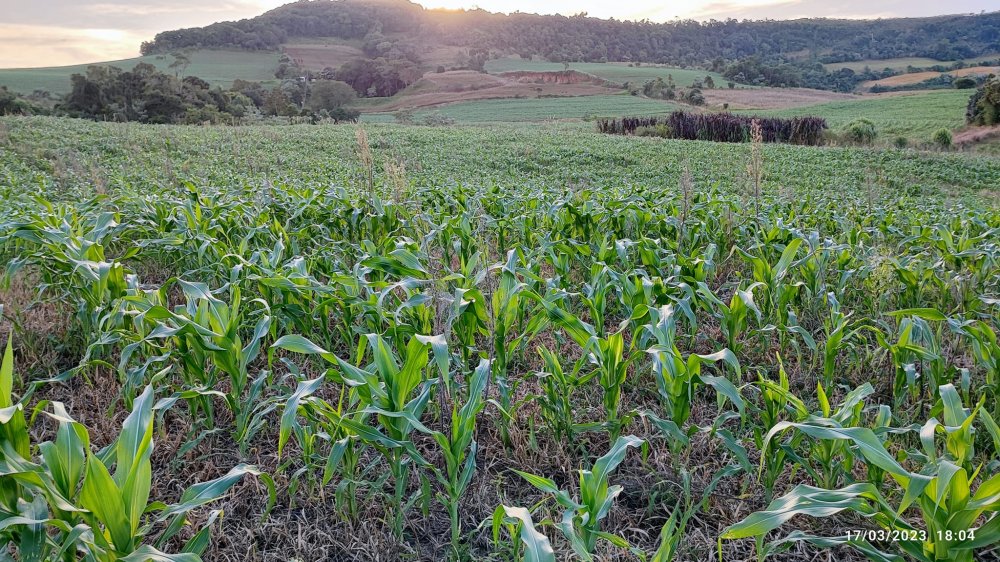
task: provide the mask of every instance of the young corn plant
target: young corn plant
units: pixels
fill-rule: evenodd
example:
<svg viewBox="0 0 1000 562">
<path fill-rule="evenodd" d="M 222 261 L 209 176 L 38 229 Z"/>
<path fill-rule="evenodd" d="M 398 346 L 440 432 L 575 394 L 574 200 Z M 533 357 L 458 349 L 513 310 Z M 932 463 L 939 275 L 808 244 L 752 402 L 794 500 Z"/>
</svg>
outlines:
<svg viewBox="0 0 1000 562">
<path fill-rule="evenodd" d="M 902 317 L 898 327 L 896 341 L 891 341 L 888 335 L 877 329 L 872 328 L 879 346 L 885 350 L 891 359 L 895 372 L 893 386 L 894 406 L 898 408 L 902 406 L 907 398 L 913 401 L 920 401 L 924 396 L 923 388 L 927 387 L 930 395 L 939 388 L 927 381 L 928 377 L 937 375 L 944 379 L 941 357 L 937 341 L 927 322 L 921 317 L 910 313 L 921 314 L 929 309 L 908 309 L 892 313 Z M 929 368 L 922 375 L 918 367 L 922 363 L 936 365 L 937 369 Z"/>
<path fill-rule="evenodd" d="M 518 540 L 509 549 L 512 559 L 518 562 L 556 562 L 555 554 L 550 542 L 547 537 L 536 529 L 529 510 L 525 508 L 500 505 L 495 510 L 492 519 L 493 543 L 497 545 L 502 545 L 501 536 L 501 530 L 505 528 L 511 541 Z"/>
<path fill-rule="evenodd" d="M 610 475 L 624 459 L 629 447 L 640 447 L 645 441 L 634 436 L 623 436 L 617 438 L 607 454 L 597 459 L 591 470 L 580 470 L 579 500 L 575 499 L 569 492 L 561 490 L 551 479 L 519 471 L 515 471 L 526 481 L 540 490 L 553 496 L 557 503 L 565 509 L 559 527 L 574 551 L 581 559 L 589 562 L 593 560 L 598 539 L 602 538 L 617 546 L 628 548 L 628 541 L 616 535 L 601 531 L 602 522 L 611 510 L 615 499 L 624 489 L 619 485 L 609 485 Z"/>
<path fill-rule="evenodd" d="M 765 438 L 769 431 L 788 418 L 799 422 L 809 416 L 809 411 L 803 402 L 790 391 L 789 379 L 778 356 L 779 372 L 777 381 L 770 380 L 760 373 L 756 385 L 760 392 L 761 407 L 757 411 L 760 423 L 753 426 L 753 438 L 757 450 L 763 451 L 765 446 Z M 795 457 L 794 450 L 802 437 L 796 434 L 790 441 L 771 448 L 769 454 L 762 455 L 758 478 L 764 489 L 766 501 L 772 500 L 774 487 L 781 476 L 789 456 Z"/>
<path fill-rule="evenodd" d="M 855 461 L 854 455 L 849 451 L 848 442 L 822 439 L 810 440 L 808 450 L 804 458 L 799 455 L 796 450 L 799 440 L 776 447 L 771 442 L 785 430 L 799 427 L 798 422 L 782 421 L 773 425 L 763 439 L 761 456 L 762 468 L 768 456 L 774 453 L 777 448 L 793 455 L 799 466 L 805 470 L 819 486 L 828 489 L 836 487 L 846 480 L 852 480 L 851 472 Z M 817 392 L 820 408 L 820 416 L 810 418 L 806 423 L 829 427 L 834 431 L 859 427 L 861 422 L 864 399 L 874 393 L 873 387 L 868 382 L 848 393 L 837 410 L 833 411 L 823 386 L 820 382 L 817 386 Z"/>
<path fill-rule="evenodd" d="M 537 373 L 543 393 L 536 398 L 543 420 L 553 432 L 557 440 L 573 445 L 578 431 L 585 428 L 585 424 L 580 424 L 576 421 L 575 410 L 572 397 L 576 390 L 587 384 L 597 373 L 593 370 L 584 375 L 580 373 L 584 362 L 577 362 L 569 374 L 565 371 L 557 355 L 546 348 L 539 346 L 538 351 L 544 362 L 544 371 Z"/>
<path fill-rule="evenodd" d="M 358 435 L 340 423 L 344 417 L 353 417 L 357 423 L 364 423 L 363 413 L 355 410 L 358 399 L 356 393 L 349 392 L 346 384 L 342 387 L 335 405 L 314 394 L 328 381 L 325 374 L 316 379 L 300 381 L 284 406 L 279 428 L 278 453 L 279 461 L 287 443 L 293 436 L 300 447 L 302 459 L 309 470 L 323 466 L 322 485 L 327 486 L 335 476 L 341 476 L 335 491 L 337 507 L 347 520 L 355 520 L 358 514 L 357 487 L 359 476 L 358 465 L 362 451 Z M 329 451 L 321 456 L 317 446 L 322 441 L 328 443 Z M 304 426 L 298 422 L 300 416 L 308 420 Z"/>
<path fill-rule="evenodd" d="M 745 289 L 736 289 L 728 305 L 722 302 L 708 287 L 705 283 L 699 283 L 697 293 L 705 301 L 714 305 L 712 312 L 720 322 L 720 328 L 727 341 L 727 348 L 736 353 L 740 352 L 743 345 L 741 340 L 747 333 L 749 325 L 750 311 L 755 315 L 758 325 L 763 317 L 754 299 L 754 290 L 762 286 L 758 281 L 750 285 Z"/>
<path fill-rule="evenodd" d="M 421 425 L 419 420 L 427 405 L 436 379 L 425 379 L 424 372 L 429 363 L 428 354 L 433 338 L 419 335 L 412 338 L 406 348 L 402 364 L 383 338 L 376 334 L 368 334 L 366 338 L 372 357 L 371 365 L 364 367 L 355 366 L 300 336 L 285 336 L 273 343 L 272 348 L 320 356 L 337 367 L 334 380 L 351 388 L 358 395 L 361 417 L 344 416 L 339 418 L 339 424 L 351 431 L 364 443 L 378 451 L 388 463 L 394 487 L 389 504 L 393 530 L 397 537 L 402 537 L 406 511 L 417 500 L 416 495 L 408 502 L 405 497 L 412 464 L 427 468 L 428 463 L 418 452 L 410 438 L 412 431 Z M 378 427 L 370 425 L 369 420 L 374 416 Z"/>
<path fill-rule="evenodd" d="M 900 540 L 887 543 L 895 552 L 885 552 L 860 536 L 818 537 L 799 531 L 762 547 L 758 557 L 778 552 L 797 541 L 809 542 L 822 548 L 848 544 L 873 560 L 901 560 L 900 554 L 921 562 L 953 561 L 970 562 L 979 559 L 977 554 L 988 552 L 1000 542 L 1000 474 L 989 475 L 977 486 L 973 485 L 982 471 L 974 467 L 973 427 L 982 403 L 971 411 L 963 407 L 958 391 L 950 384 L 939 388 L 939 401 L 934 409 L 943 415 L 944 423 L 931 418 L 920 431 L 925 464 L 917 473 L 903 467 L 872 430 L 864 427 L 845 428 L 811 421 L 793 425 L 796 429 L 815 439 L 843 441 L 850 444 L 860 458 L 883 469 L 896 483 L 902 493 L 894 507 L 875 483 L 861 482 L 832 490 L 801 484 L 784 496 L 775 500 L 766 508 L 727 528 L 720 539 L 760 538 L 798 515 L 829 517 L 846 510 L 862 515 L 882 529 L 899 533 Z M 920 514 L 923 525 L 915 525 L 900 515 L 912 508 Z M 938 449 L 938 435 L 944 437 L 944 451 Z"/>
<path fill-rule="evenodd" d="M 133 248 L 117 258 L 109 258 L 105 249 L 124 229 L 114 213 L 80 213 L 70 208 L 41 200 L 45 212 L 37 212 L 28 220 L 0 225 L 0 232 L 6 233 L 0 241 L 26 246 L 18 258 L 9 261 L 5 275 L 8 278 L 25 265 L 37 265 L 41 276 L 39 291 L 61 301 L 66 301 L 76 307 L 76 322 L 86 344 L 97 335 L 101 319 L 115 300 L 125 295 L 127 290 L 126 279 L 130 274 L 122 262 L 136 255 L 139 249 Z"/>
<path fill-rule="evenodd" d="M 485 406 L 485 390 L 490 378 L 490 361 L 483 359 L 473 373 L 468 384 L 466 401 L 460 409 L 453 405 L 450 429 L 447 433 L 429 430 L 421 424 L 414 424 L 417 428 L 430 434 L 440 447 L 445 457 L 444 471 L 434 467 L 432 469 L 444 491 L 437 498 L 448 510 L 451 528 L 451 542 L 453 554 L 457 559 L 461 558 L 462 536 L 461 520 L 459 511 L 461 499 L 470 484 L 476 469 L 476 457 L 478 446 L 475 437 L 478 416 Z"/>
<path fill-rule="evenodd" d="M 745 404 L 735 385 L 724 377 L 702 374 L 702 366 L 707 363 L 716 363 L 721 362 L 733 369 L 739 379 L 741 375 L 740 365 L 735 355 L 728 348 L 709 355 L 691 354 L 685 359 L 676 345 L 676 310 L 671 304 L 657 309 L 650 309 L 651 323 L 645 326 L 646 331 L 655 339 L 655 344 L 645 351 L 652 357 L 653 372 L 660 398 L 673 423 L 682 429 L 690 416 L 692 400 L 700 386 L 710 386 L 717 392 L 721 400 L 728 399 L 742 412 Z"/>
<path fill-rule="evenodd" d="M 998 396 L 1000 381 L 1000 342 L 994 329 L 986 322 L 973 320 L 965 321 L 949 320 L 949 324 L 954 332 L 964 337 L 971 345 L 973 357 L 984 373 L 985 383 L 984 393 L 988 394 L 988 403 L 992 406 L 995 417 L 1000 410 L 1000 400 Z"/>
<path fill-rule="evenodd" d="M 795 259 L 799 249 L 803 243 L 803 239 L 795 238 L 786 245 L 778 261 L 772 265 L 763 255 L 757 257 L 736 246 L 737 251 L 750 263 L 754 280 L 761 284 L 764 295 L 762 310 L 763 316 L 781 328 L 787 325 L 787 310 L 803 284 L 799 282 L 788 282 L 792 269 L 799 263 Z"/>
<path fill-rule="evenodd" d="M 263 427 L 265 415 L 276 407 L 273 401 L 261 399 L 269 373 L 265 371 L 252 380 L 249 373 L 251 365 L 259 355 L 262 342 L 269 333 L 271 318 L 267 303 L 258 298 L 251 302 L 260 306 L 254 315 L 258 317 L 251 335 L 245 344 L 241 330 L 253 317 L 244 310 L 240 289 L 233 287 L 230 302 L 226 303 L 213 294 L 206 285 L 177 280 L 188 302 L 171 313 L 166 307 L 141 299 L 130 299 L 138 311 L 135 323 L 146 323 L 152 327 L 142 338 L 123 349 L 122 360 L 123 365 L 137 348 L 158 341 L 162 350 L 179 358 L 185 386 L 176 398 L 188 398 L 197 415 L 205 416 L 208 427 L 214 427 L 214 410 L 213 397 L 221 395 L 236 419 L 233 437 L 241 447 L 245 447 L 256 433 Z M 224 393 L 216 390 L 222 378 L 228 379 L 228 389 Z"/>
<path fill-rule="evenodd" d="M 493 378 L 497 385 L 500 397 L 500 406 L 507 414 L 513 406 L 513 395 L 512 382 L 508 380 L 508 367 L 520 347 L 524 336 L 517 334 L 518 328 L 524 320 L 524 313 L 521 306 L 522 299 L 521 294 L 526 285 L 517 278 L 519 254 L 514 249 L 507 253 L 507 261 L 499 267 L 500 275 L 499 284 L 492 294 L 491 307 L 493 322 Z M 501 430 L 504 442 L 509 444 L 508 416 L 503 415 L 501 425 Z"/>
<path fill-rule="evenodd" d="M 620 412 L 622 386 L 626 379 L 629 366 L 640 355 L 637 351 L 631 352 L 626 356 L 623 333 L 619 332 L 603 337 L 596 335 L 594 327 L 566 310 L 554 300 L 542 298 L 533 293 L 527 293 L 542 305 L 543 310 L 535 319 L 534 334 L 549 322 L 561 328 L 572 340 L 584 350 L 590 361 L 597 366 L 597 379 L 602 389 L 605 414 L 605 426 L 613 439 L 617 439 L 631 415 L 622 416 Z"/>
<path fill-rule="evenodd" d="M 851 351 L 854 347 L 854 342 L 859 339 L 862 328 L 853 326 L 849 320 L 850 314 L 841 313 L 840 304 L 832 292 L 827 294 L 827 298 L 830 308 L 830 313 L 824 324 L 825 337 L 823 347 L 823 387 L 832 388 L 837 367 L 837 359 L 844 350 Z"/>
<path fill-rule="evenodd" d="M 188 516 L 191 511 L 214 501 L 225 494 L 247 474 L 262 476 L 274 500 L 273 483 L 253 467 L 240 465 L 221 478 L 193 485 L 182 494 L 178 504 L 149 503 L 152 480 L 153 391 L 150 386 L 136 399 L 133 410 L 124 423 L 120 434 L 111 446 L 98 453 L 92 452 L 88 430 L 71 418 L 61 403 L 52 403 L 53 413 L 45 413 L 58 423 L 55 442 L 41 442 L 39 463 L 32 462 L 22 405 L 12 403 L 9 384 L 12 380 L 12 359 L 9 345 L 0 370 L 0 403 L 13 404 L 0 410 L 0 503 L 0 536 L 17 545 L 20 560 L 76 561 L 79 556 L 97 562 L 161 560 L 175 562 L 196 562 L 208 544 L 210 529 L 219 512 L 211 513 L 206 524 L 187 540 L 178 554 L 167 554 L 161 551 L 190 522 Z"/>
</svg>

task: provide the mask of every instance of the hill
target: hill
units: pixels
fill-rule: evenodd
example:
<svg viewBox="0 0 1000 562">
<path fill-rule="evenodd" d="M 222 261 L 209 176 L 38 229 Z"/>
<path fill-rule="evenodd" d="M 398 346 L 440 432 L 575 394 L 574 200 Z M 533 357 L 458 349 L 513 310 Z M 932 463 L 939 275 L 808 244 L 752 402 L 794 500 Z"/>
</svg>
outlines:
<svg viewBox="0 0 1000 562">
<path fill-rule="evenodd" d="M 256 18 L 160 33 L 143 47 L 143 53 L 163 53 L 190 47 L 241 48 L 259 50 L 276 49 L 293 37 L 330 37 L 362 41 L 362 49 L 371 54 L 393 41 L 417 48 L 437 45 L 496 50 L 525 57 L 537 57 L 556 62 L 571 61 L 587 62 L 630 61 L 698 65 L 720 58 L 730 60 L 753 56 L 801 59 L 803 51 L 823 63 L 906 57 L 924 57 L 936 60 L 956 60 L 1000 51 L 1000 12 L 971 15 L 869 20 L 804 19 L 789 21 L 687 21 L 660 23 L 606 20 L 579 15 L 571 17 L 516 13 L 508 15 L 491 13 L 482 10 L 456 11 L 425 9 L 406 0 L 370 0 L 302 1 L 274 9 Z"/>
</svg>

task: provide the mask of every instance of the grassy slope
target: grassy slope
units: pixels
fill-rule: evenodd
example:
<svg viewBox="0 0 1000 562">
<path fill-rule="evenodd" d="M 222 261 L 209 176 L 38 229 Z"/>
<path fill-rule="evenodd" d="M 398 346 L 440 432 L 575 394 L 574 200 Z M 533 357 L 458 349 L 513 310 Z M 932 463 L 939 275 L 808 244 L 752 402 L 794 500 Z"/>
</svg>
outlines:
<svg viewBox="0 0 1000 562">
<path fill-rule="evenodd" d="M 902 135 L 917 141 L 928 141 L 933 132 L 941 128 L 956 129 L 964 125 L 964 114 L 969 95 L 969 91 L 957 90 L 936 90 L 904 95 L 883 96 L 854 101 L 832 102 L 799 108 L 746 112 L 761 115 L 785 117 L 812 115 L 825 117 L 832 130 L 838 131 L 854 119 L 867 118 L 875 122 L 879 133 L 884 139 Z"/>
<path fill-rule="evenodd" d="M 623 63 L 571 63 L 568 68 L 592 74 L 607 80 L 620 83 L 627 82 L 643 82 L 660 77 L 666 79 L 667 75 L 672 75 L 677 85 L 683 87 L 690 86 L 695 80 L 702 80 L 707 76 L 711 76 L 718 87 L 726 83 L 726 79 L 719 74 L 697 69 L 685 69 L 670 67 L 657 67 L 649 66 L 631 67 Z M 564 69 L 564 64 L 541 61 L 529 61 L 518 58 L 509 57 L 487 61 L 485 68 L 488 72 L 493 73 L 516 71 L 560 71 Z"/>
<path fill-rule="evenodd" d="M 260 81 L 274 80 L 273 72 L 277 65 L 279 54 L 272 52 L 260 52 L 209 50 L 194 51 L 190 56 L 192 62 L 185 71 L 185 75 L 199 77 L 214 85 L 227 87 L 237 78 Z M 27 94 L 39 89 L 46 90 L 55 94 L 63 94 L 70 90 L 70 76 L 75 73 L 85 73 L 88 65 L 74 65 L 59 67 L 0 70 L 0 85 L 5 85 L 11 90 Z M 152 55 L 117 61 L 109 61 L 94 64 L 114 66 L 129 70 L 141 62 L 152 64 L 164 72 L 174 72 L 168 68 L 174 59 L 170 55 Z"/>
<path fill-rule="evenodd" d="M 608 95 L 550 98 L 482 100 L 458 103 L 443 106 L 436 110 L 417 112 L 418 117 L 429 113 L 436 112 L 463 123 L 540 121 L 552 119 L 581 119 L 587 116 L 615 116 L 626 114 L 665 115 L 680 108 L 677 104 L 621 94 L 623 95 Z"/>
</svg>

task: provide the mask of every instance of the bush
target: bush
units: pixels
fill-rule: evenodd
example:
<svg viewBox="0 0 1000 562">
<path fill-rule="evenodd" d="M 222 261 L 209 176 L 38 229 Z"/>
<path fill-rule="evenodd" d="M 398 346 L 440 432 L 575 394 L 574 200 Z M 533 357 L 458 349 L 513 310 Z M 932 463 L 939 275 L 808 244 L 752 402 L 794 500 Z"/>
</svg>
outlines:
<svg viewBox="0 0 1000 562">
<path fill-rule="evenodd" d="M 894 141 L 894 145 L 898 148 L 902 149 L 908 147 L 908 139 L 902 136 L 898 136 Z"/>
<path fill-rule="evenodd" d="M 957 89 L 971 89 L 976 87 L 976 79 L 969 77 L 964 77 L 956 79 L 953 83 L 953 87 Z"/>
<path fill-rule="evenodd" d="M 860 144 L 871 144 L 875 139 L 877 135 L 875 124 L 870 119 L 862 118 L 851 122 L 846 126 L 845 131 L 846 137 L 851 141 Z"/>
<path fill-rule="evenodd" d="M 398 111 L 394 114 L 394 119 L 396 123 L 410 125 L 414 123 L 414 113 L 412 109 L 406 109 Z"/>
<path fill-rule="evenodd" d="M 685 97 L 685 101 L 693 105 L 700 106 L 705 104 L 705 99 L 701 90 L 697 88 L 693 88 L 689 90 Z"/>
<path fill-rule="evenodd" d="M 635 136 L 648 137 L 671 138 L 672 136 L 670 128 L 665 124 L 658 124 L 651 126 L 639 127 L 635 132 Z"/>
<path fill-rule="evenodd" d="M 943 128 L 938 130 L 933 134 L 932 139 L 933 143 L 939 147 L 945 149 L 951 147 L 953 138 L 951 132 L 948 130 Z"/>
<path fill-rule="evenodd" d="M 422 124 L 428 126 L 444 126 L 451 125 L 455 123 L 454 119 L 438 112 L 434 112 L 426 115 L 422 120 Z"/>
</svg>

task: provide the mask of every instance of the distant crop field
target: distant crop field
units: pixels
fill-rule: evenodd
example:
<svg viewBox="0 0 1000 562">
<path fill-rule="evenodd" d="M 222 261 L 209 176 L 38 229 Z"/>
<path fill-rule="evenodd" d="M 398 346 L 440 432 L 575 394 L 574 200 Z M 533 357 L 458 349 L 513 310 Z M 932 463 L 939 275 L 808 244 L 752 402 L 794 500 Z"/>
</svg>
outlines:
<svg viewBox="0 0 1000 562">
<path fill-rule="evenodd" d="M 938 65 L 950 65 L 957 61 L 941 61 L 929 58 L 919 57 L 904 57 L 906 58 L 882 59 L 872 59 L 857 61 L 825 64 L 824 66 L 827 70 L 832 71 L 848 68 L 856 72 L 861 72 L 867 67 L 874 71 L 880 71 L 886 68 L 897 70 L 904 70 L 909 66 L 920 68 Z M 995 53 L 963 60 L 970 65 L 985 61 L 991 61 L 1000 58 L 1000 54 Z"/>
<path fill-rule="evenodd" d="M 964 125 L 964 114 L 970 93 L 966 90 L 936 90 L 918 93 L 902 95 L 872 96 L 858 100 L 838 101 L 796 108 L 747 112 L 762 115 L 783 117 L 813 115 L 826 118 L 832 130 L 839 130 L 855 119 L 866 118 L 874 122 L 882 139 L 890 141 L 897 136 L 904 136 L 910 139 L 922 141 L 929 139 L 933 132 L 941 128 L 955 129 Z"/>
<path fill-rule="evenodd" d="M 418 118 L 434 111 L 462 123 L 491 122 L 519 122 L 542 121 L 552 119 L 580 119 L 586 116 L 618 116 L 628 114 L 656 115 L 667 114 L 678 109 L 678 105 L 673 103 L 625 95 L 595 95 L 589 96 L 546 98 L 484 100 L 456 103 L 417 113 Z"/>
<path fill-rule="evenodd" d="M 948 72 L 942 73 L 932 71 L 909 73 L 893 76 L 875 81 L 866 82 L 861 86 L 865 88 L 870 88 L 874 86 L 883 86 L 887 87 L 920 84 L 919 83 L 936 78 L 942 74 L 948 74 L 954 77 L 975 76 L 983 76 L 1000 72 L 1000 66 L 977 66 L 975 67 L 969 67 Z"/>
<path fill-rule="evenodd" d="M 213 85 L 229 87 L 236 78 L 266 82 L 276 80 L 273 73 L 278 63 L 279 54 L 275 52 L 256 52 L 213 50 L 200 50 L 190 53 L 191 64 L 184 71 L 184 76 L 198 76 Z M 0 84 L 13 91 L 28 94 L 36 90 L 45 90 L 55 94 L 69 93 L 71 74 L 86 73 L 88 64 L 57 67 L 0 70 Z M 152 64 L 162 71 L 172 73 L 169 65 L 175 60 L 169 55 L 152 55 L 128 59 L 94 63 L 98 65 L 115 66 L 129 71 L 141 62 Z"/>
<path fill-rule="evenodd" d="M 727 80 L 719 74 L 699 69 L 685 69 L 673 67 L 647 66 L 629 67 L 627 63 L 570 63 L 569 69 L 589 73 L 604 79 L 618 83 L 631 82 L 643 82 L 660 77 L 666 79 L 670 74 L 678 86 L 688 87 L 696 81 L 711 76 L 717 87 L 725 85 Z M 485 68 L 490 73 L 517 71 L 528 71 L 545 72 L 560 71 L 564 69 L 564 64 L 544 61 L 531 61 L 510 57 L 491 60 L 486 63 Z"/>
</svg>

